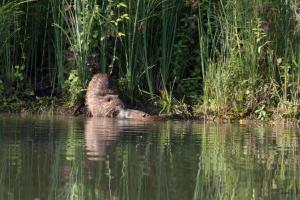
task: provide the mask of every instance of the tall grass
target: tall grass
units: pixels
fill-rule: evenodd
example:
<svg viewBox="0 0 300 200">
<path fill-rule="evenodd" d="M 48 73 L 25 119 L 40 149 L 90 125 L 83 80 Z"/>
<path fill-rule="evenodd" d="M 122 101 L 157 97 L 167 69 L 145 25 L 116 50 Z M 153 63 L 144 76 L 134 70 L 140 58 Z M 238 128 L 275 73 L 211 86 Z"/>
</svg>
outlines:
<svg viewBox="0 0 300 200">
<path fill-rule="evenodd" d="M 159 8 L 160 2 L 156 0 L 147 1 L 143 0 L 130 0 L 126 2 L 128 6 L 125 11 L 128 15 L 129 19 L 121 26 L 121 30 L 125 35 L 121 42 L 124 50 L 124 56 L 118 56 L 121 58 L 123 57 L 125 65 L 120 75 L 124 77 L 125 83 L 129 92 L 128 96 L 132 101 L 139 87 L 143 86 L 145 82 L 145 84 L 152 95 L 154 93 L 153 82 L 154 77 L 153 71 L 157 61 L 155 56 L 157 56 L 156 52 L 152 52 L 157 48 L 157 43 L 152 41 L 158 38 L 156 34 L 155 35 L 156 28 L 151 26 L 151 24 L 157 21 L 157 13 L 159 12 Z M 145 79 L 141 78 L 145 75 Z"/>
<path fill-rule="evenodd" d="M 92 28 L 95 18 L 99 11 L 99 8 L 96 1 L 86 1 L 88 0 L 80 1 L 73 1 L 75 2 L 65 0 L 63 3 L 65 7 L 61 12 L 63 12 L 63 16 L 66 23 L 66 27 L 62 27 L 61 25 L 57 25 L 65 34 L 68 41 L 70 45 L 70 50 L 74 55 L 77 71 L 78 69 L 78 75 L 83 87 L 87 84 L 88 77 L 87 62 L 87 58 L 90 52 L 91 54 L 91 49 L 92 39 L 91 41 Z"/>
<path fill-rule="evenodd" d="M 57 76 L 58 87 L 63 89 L 65 79 L 64 78 L 64 68 L 65 70 L 64 63 L 64 46 L 65 48 L 64 41 L 64 37 L 63 32 L 56 28 L 54 28 L 53 33 L 53 46 L 55 50 L 55 68 L 53 77 L 53 81 L 55 84 L 55 80 Z M 56 0 L 51 0 L 50 2 L 53 21 L 54 24 L 58 24 L 62 27 L 64 27 L 64 17 L 62 11 L 63 13 L 64 5 L 64 1 Z"/>
<path fill-rule="evenodd" d="M 19 28 L 14 28 L 17 26 L 14 26 L 16 21 L 15 20 L 20 13 L 20 5 L 19 1 L 3 1 L 0 5 L 0 34 L 1 38 L 0 43 L 0 51 L 1 59 L 0 63 L 4 66 L 0 68 L 1 75 L 10 76 L 11 70 L 10 66 L 12 61 L 11 57 L 10 44 L 11 46 L 10 41 L 16 36 L 18 29 Z"/>
<path fill-rule="evenodd" d="M 133 104 L 137 98 L 145 100 L 145 92 L 160 105 L 162 112 L 166 113 L 176 111 L 181 98 L 195 102 L 197 98 L 200 104 L 195 112 L 230 117 L 242 117 L 250 115 L 264 120 L 274 114 L 285 117 L 299 117 L 299 67 L 300 63 L 299 42 L 300 35 L 299 4 L 295 1 L 271 0 L 259 0 L 245 1 L 230 0 L 212 1 L 206 0 L 194 1 L 190 0 L 186 1 L 172 0 L 167 1 L 151 0 L 123 0 L 117 1 L 83 0 L 43 1 L 2 1 L 0 9 L 0 32 L 4 39 L 0 40 L 0 73 L 0 79 L 7 85 L 11 84 L 19 96 L 31 94 L 44 95 L 65 94 L 66 88 L 73 104 L 77 104 L 84 94 L 84 90 L 91 75 L 96 72 L 105 72 L 117 74 L 121 91 Z"/>
<path fill-rule="evenodd" d="M 299 84 L 299 66 L 296 64 L 299 62 L 298 51 L 299 46 L 296 42 L 300 38 L 296 31 L 297 17 L 291 15 L 291 9 L 296 2 L 291 2 L 273 1 L 268 3 L 260 0 L 255 1 L 250 5 L 248 1 L 237 1 L 229 0 L 227 1 L 221 1 L 218 5 L 207 2 L 204 7 L 199 7 L 199 19 L 199 24 L 204 18 L 211 23 L 206 30 L 201 23 L 198 25 L 201 34 L 199 36 L 200 45 L 199 53 L 206 64 L 204 88 L 204 109 L 208 112 L 224 116 L 235 115 L 239 117 L 252 113 L 256 113 L 262 118 L 268 118 L 267 114 L 264 116 L 260 116 L 260 111 L 266 113 L 273 113 L 277 105 L 284 104 L 285 108 L 280 111 L 286 114 L 297 113 L 290 110 L 296 108 L 292 102 L 298 101 L 299 91 L 294 86 Z M 208 41 L 206 46 L 203 45 L 204 41 Z M 212 54 L 206 53 L 210 50 Z"/>
<path fill-rule="evenodd" d="M 176 34 L 177 22 L 177 16 L 179 1 L 173 0 L 171 1 L 163 1 L 162 6 L 162 12 L 161 16 L 162 20 L 161 45 L 161 49 L 162 53 L 161 58 L 161 69 L 160 71 L 164 90 L 167 90 L 167 87 L 170 86 L 168 83 L 169 82 L 171 66 L 171 62 L 173 53 L 174 42 Z"/>
</svg>

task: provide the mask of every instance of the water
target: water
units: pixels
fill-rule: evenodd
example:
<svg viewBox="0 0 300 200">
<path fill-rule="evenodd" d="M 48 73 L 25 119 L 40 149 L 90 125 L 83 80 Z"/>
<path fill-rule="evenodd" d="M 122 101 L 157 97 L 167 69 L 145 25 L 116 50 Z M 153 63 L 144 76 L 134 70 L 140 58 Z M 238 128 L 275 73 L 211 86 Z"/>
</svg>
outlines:
<svg viewBox="0 0 300 200">
<path fill-rule="evenodd" d="M 97 199 L 158 200 L 179 199 L 177 200 L 216 199 L 300 199 L 300 174 L 299 129 L 293 128 L 262 126 L 253 126 L 226 124 L 221 125 L 207 124 L 197 121 L 190 122 L 178 121 L 173 121 L 154 123 L 147 123 L 132 121 L 119 121 L 112 119 L 89 119 L 56 117 L 52 118 L 34 117 L 0 116 L 0 199 L 40 200 L 49 199 L 75 199 L 92 200 Z"/>
</svg>

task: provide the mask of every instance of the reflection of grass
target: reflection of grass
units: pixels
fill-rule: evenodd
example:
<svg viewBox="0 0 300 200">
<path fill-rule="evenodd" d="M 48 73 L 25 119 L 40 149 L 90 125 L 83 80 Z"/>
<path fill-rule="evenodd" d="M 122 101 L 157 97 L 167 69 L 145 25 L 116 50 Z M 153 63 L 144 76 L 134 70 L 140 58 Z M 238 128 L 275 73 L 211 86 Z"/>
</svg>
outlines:
<svg viewBox="0 0 300 200">
<path fill-rule="evenodd" d="M 67 162 L 70 164 L 69 168 L 70 168 L 69 172 L 65 172 L 66 174 L 67 181 L 65 185 L 65 189 L 66 199 L 75 200 L 85 199 L 85 175 L 83 167 L 84 165 L 84 148 L 83 139 L 78 133 L 75 128 L 77 128 L 74 123 L 70 122 L 68 128 L 69 128 L 69 132 L 67 141 L 66 146 L 66 160 L 68 160 L 71 162 Z"/>
<path fill-rule="evenodd" d="M 7 191 L 7 187 L 5 185 L 5 177 L 6 173 L 5 173 L 7 169 L 7 158 L 3 152 L 0 152 L 1 157 L 0 162 L 0 199 L 5 199 L 5 192 Z"/>
<path fill-rule="evenodd" d="M 58 193 L 57 191 L 59 188 L 60 173 L 61 161 L 60 157 L 61 147 L 61 143 L 58 143 L 58 144 L 55 149 L 54 158 L 53 163 L 51 167 L 50 176 L 51 177 L 49 187 L 49 191 L 50 191 L 48 195 L 48 199 L 56 199 L 57 193 Z"/>
<path fill-rule="evenodd" d="M 297 130 L 266 127 L 262 126 L 256 127 L 228 125 L 204 125 L 187 122 L 169 122 L 154 126 L 150 129 L 145 125 L 146 131 L 123 133 L 115 143 L 108 143 L 105 160 L 87 160 L 85 156 L 85 149 L 82 135 L 77 133 L 78 127 L 74 122 L 67 123 L 67 128 L 57 136 L 54 132 L 54 126 L 42 130 L 52 132 L 47 145 L 43 140 L 32 142 L 29 149 L 28 144 L 18 137 L 23 134 L 17 134 L 11 138 L 7 148 L 0 148 L 0 199 L 9 199 L 7 195 L 12 195 L 11 199 L 20 193 L 26 193 L 23 199 L 32 199 L 37 193 L 41 199 L 125 199 L 129 200 L 142 199 L 279 199 L 296 199 L 300 188 L 300 166 Z M 7 142 L 2 132 L 0 132 L 0 144 Z M 4 130 L 6 125 L 0 121 L 0 131 Z M 20 124 L 13 127 L 13 132 L 20 129 Z M 14 161 L 18 165 L 10 165 Z M 15 144 L 20 144 L 16 149 Z M 11 149 L 15 149 L 13 154 Z"/>
<path fill-rule="evenodd" d="M 272 199 L 272 193 L 278 191 L 284 191 L 289 190 L 285 193 L 293 194 L 290 192 L 299 190 L 299 184 L 294 184 L 297 182 L 294 177 L 299 177 L 299 156 L 295 157 L 295 152 L 293 148 L 287 150 L 285 145 L 293 145 L 294 141 L 287 141 L 283 135 L 279 137 L 285 140 L 281 149 L 269 147 L 276 147 L 273 142 L 278 138 L 271 137 L 271 133 L 268 128 L 260 128 L 260 133 L 257 138 L 252 132 L 241 136 L 241 130 L 236 128 L 227 130 L 223 128 L 209 131 L 209 138 L 203 135 L 201 150 L 201 156 L 199 157 L 198 172 L 196 179 L 196 184 L 194 194 L 194 199 L 235 199 L 268 198 Z M 289 174 L 289 178 L 285 178 L 286 174 Z M 223 134 L 230 131 L 230 134 Z"/>
</svg>

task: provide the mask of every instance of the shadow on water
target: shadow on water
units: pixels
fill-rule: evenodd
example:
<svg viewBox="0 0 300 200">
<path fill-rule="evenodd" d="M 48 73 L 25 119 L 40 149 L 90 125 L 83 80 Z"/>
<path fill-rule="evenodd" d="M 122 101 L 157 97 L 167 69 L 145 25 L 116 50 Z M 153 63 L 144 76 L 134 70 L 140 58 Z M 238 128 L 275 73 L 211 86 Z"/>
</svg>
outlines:
<svg viewBox="0 0 300 200">
<path fill-rule="evenodd" d="M 92 119 L 56 118 L 1 116 L 0 121 L 0 199 L 120 199 L 125 200 L 158 199 L 188 199 L 296 199 L 300 199 L 300 174 L 299 129 L 282 127 L 254 126 L 227 124 L 220 125 L 191 122 L 172 121 L 155 123 L 149 123 L 133 121 L 120 121 L 112 119 Z"/>
</svg>

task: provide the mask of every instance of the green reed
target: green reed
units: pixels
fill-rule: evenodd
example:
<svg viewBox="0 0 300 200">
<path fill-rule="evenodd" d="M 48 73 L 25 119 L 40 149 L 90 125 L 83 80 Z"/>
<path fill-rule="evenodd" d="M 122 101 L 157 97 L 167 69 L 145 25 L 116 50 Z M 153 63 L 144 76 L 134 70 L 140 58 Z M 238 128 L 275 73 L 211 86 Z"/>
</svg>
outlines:
<svg viewBox="0 0 300 200">
<path fill-rule="evenodd" d="M 161 1 L 153 0 L 149 1 L 141 0 L 131 0 L 125 3 L 129 6 L 126 12 L 129 16 L 129 20 L 125 22 L 121 30 L 126 36 L 121 40 L 125 55 L 126 56 L 120 55 L 119 58 L 124 58 L 126 64 L 122 71 L 121 75 L 125 79 L 120 83 L 126 85 L 126 90 L 129 91 L 128 96 L 132 101 L 135 94 L 136 95 L 138 90 L 142 90 L 150 94 L 151 97 L 163 90 L 165 94 L 169 94 L 169 90 L 173 89 L 173 80 L 170 85 L 171 75 L 171 66 L 177 26 L 177 12 L 180 5 L 179 1 Z"/>
<path fill-rule="evenodd" d="M 0 71 L 2 76 L 3 75 L 9 76 L 11 72 L 11 61 L 12 63 L 10 48 L 11 45 L 10 42 L 15 36 L 18 29 L 13 28 L 16 21 L 15 22 L 16 17 L 20 14 L 19 1 L 3 1 L 0 5 L 0 34 L 1 38 L 0 45 L 0 52 L 1 58 L 2 58 L 0 62 L 3 67 L 1 67 Z"/>
<path fill-rule="evenodd" d="M 161 58 L 161 67 L 160 71 L 164 90 L 167 90 L 167 87 L 170 86 L 168 83 L 170 76 L 171 62 L 173 53 L 174 41 L 176 35 L 177 21 L 177 16 L 179 1 L 173 0 L 171 1 L 164 1 L 162 4 L 162 9 L 161 18 L 162 22 L 161 43 L 161 49 L 162 53 Z"/>
<path fill-rule="evenodd" d="M 57 76 L 58 86 L 58 87 L 63 88 L 65 79 L 64 76 L 64 68 L 65 70 L 64 61 L 64 37 L 63 32 L 56 28 L 54 28 L 53 33 L 53 44 L 55 51 L 55 69 L 53 73 L 53 79 L 52 77 L 54 84 Z M 59 0 L 52 0 L 50 2 L 53 21 L 54 24 L 58 24 L 62 27 L 64 27 L 64 19 L 65 21 L 62 11 L 63 13 L 64 7 L 64 2 Z"/>
<path fill-rule="evenodd" d="M 249 115 L 249 113 L 258 113 L 266 107 L 271 108 L 284 104 L 286 109 L 282 109 L 282 114 L 289 112 L 287 108 L 288 105 L 294 105 L 296 96 L 299 96 L 299 92 L 295 85 L 299 85 L 299 62 L 297 41 L 299 40 L 299 34 L 296 30 L 297 24 L 297 12 L 292 17 L 291 10 L 296 2 L 289 2 L 275 1 L 267 2 L 259 0 L 255 1 L 250 6 L 248 1 L 223 0 L 218 5 L 210 2 L 203 2 L 204 6 L 199 7 L 199 22 L 198 26 L 199 34 L 199 53 L 202 59 L 201 64 L 202 68 L 206 67 L 204 77 L 204 112 L 212 113 L 223 116 L 240 116 Z M 204 28 L 202 23 L 203 19 L 209 22 L 208 27 Z M 285 23 L 290 20 L 294 21 L 291 24 Z M 268 116 L 258 115 L 262 118 L 267 118 Z M 273 113 L 269 109 L 265 112 Z M 296 106 L 292 106 L 294 110 Z"/>
<path fill-rule="evenodd" d="M 250 116 L 261 119 L 267 119 L 273 115 L 285 117 L 299 117 L 300 51 L 299 42 L 300 36 L 299 5 L 297 1 L 265 0 L 238 1 L 232 0 L 211 1 L 207 0 L 193 1 L 125 0 L 115 1 L 85 0 L 65 1 L 52 0 L 47 2 L 41 1 L 3 1 L 0 5 L 0 32 L 2 40 L 0 42 L 0 82 L 10 83 L 20 96 L 31 94 L 41 90 L 48 95 L 61 94 L 67 89 L 74 105 L 81 101 L 90 75 L 96 72 L 116 72 L 119 79 L 119 85 L 123 94 L 133 103 L 136 98 L 144 99 L 143 94 L 147 94 L 159 105 L 163 113 L 182 113 L 181 104 L 185 106 L 184 97 L 194 102 L 198 99 L 199 104 L 196 108 L 196 112 L 228 117 L 241 117 Z M 89 65 L 91 55 L 95 57 L 98 65 L 94 66 Z"/>
<path fill-rule="evenodd" d="M 92 42 L 91 37 L 92 31 L 92 27 L 97 14 L 99 12 L 99 8 L 96 1 L 88 1 L 86 0 L 82 1 L 70 2 L 65 0 L 64 5 L 63 16 L 67 27 L 63 27 L 60 23 L 55 25 L 64 32 L 67 39 L 70 45 L 70 51 L 74 54 L 77 72 L 83 87 L 87 84 L 88 77 L 87 60 L 89 53 L 91 53 L 91 46 Z"/>
</svg>

